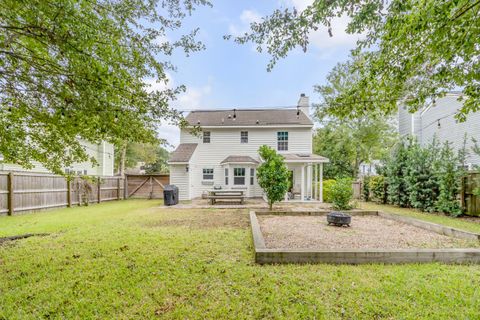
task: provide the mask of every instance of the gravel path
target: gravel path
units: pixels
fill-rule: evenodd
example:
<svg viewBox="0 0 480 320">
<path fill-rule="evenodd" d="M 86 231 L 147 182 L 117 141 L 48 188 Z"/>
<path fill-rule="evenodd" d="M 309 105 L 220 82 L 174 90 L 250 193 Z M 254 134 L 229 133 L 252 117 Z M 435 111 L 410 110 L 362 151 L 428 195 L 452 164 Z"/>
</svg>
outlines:
<svg viewBox="0 0 480 320">
<path fill-rule="evenodd" d="M 480 243 L 478 242 L 454 238 L 442 235 L 403 223 L 375 216 L 353 216 L 351 227 L 336 227 L 327 225 L 325 216 L 273 216 L 259 216 L 259 220 L 267 248 L 316 249 L 394 249 L 417 248 L 445 248 L 480 247 Z"/>
</svg>

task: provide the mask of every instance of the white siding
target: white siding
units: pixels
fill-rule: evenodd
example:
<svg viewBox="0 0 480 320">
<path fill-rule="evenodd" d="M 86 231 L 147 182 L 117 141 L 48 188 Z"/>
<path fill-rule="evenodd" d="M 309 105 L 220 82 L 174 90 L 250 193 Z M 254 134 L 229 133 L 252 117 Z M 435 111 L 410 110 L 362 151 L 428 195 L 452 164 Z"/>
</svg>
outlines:
<svg viewBox="0 0 480 320">
<path fill-rule="evenodd" d="M 185 130 L 181 130 L 180 143 L 199 143 L 190 161 L 190 194 L 191 198 L 200 197 L 204 191 L 213 189 L 213 185 L 219 185 L 225 188 L 241 188 L 243 187 L 233 185 L 233 167 L 242 167 L 246 168 L 245 186 L 243 188 L 249 197 L 258 197 L 262 196 L 262 189 L 257 185 L 256 177 L 254 180 L 254 185 L 250 187 L 250 169 L 252 166 L 248 164 L 242 165 L 229 165 L 229 185 L 225 187 L 225 178 L 224 171 L 225 167 L 220 164 L 227 157 L 233 155 L 238 155 L 249 156 L 259 161 L 258 150 L 261 145 L 267 145 L 276 149 L 277 145 L 277 131 L 288 131 L 289 135 L 288 151 L 279 153 L 311 153 L 312 149 L 312 128 L 216 128 L 214 129 L 203 129 L 211 132 L 211 143 L 203 143 L 201 136 L 194 136 Z M 209 184 L 203 181 L 203 168 L 214 168 L 214 182 Z M 248 143 L 240 143 L 240 131 L 248 131 Z"/>
<path fill-rule="evenodd" d="M 417 141 L 424 146 L 428 145 L 435 137 L 442 143 L 446 141 L 450 142 L 453 148 L 457 150 L 463 147 L 465 136 L 467 137 L 466 143 L 467 153 L 467 162 L 476 165 L 480 165 L 480 156 L 473 153 L 472 150 L 473 143 L 472 138 L 477 139 L 480 143 L 480 112 L 467 114 L 467 121 L 458 124 L 454 116 L 462 105 L 462 102 L 458 101 L 459 94 L 447 94 L 446 96 L 437 100 L 434 106 L 431 106 L 414 114 L 410 114 L 402 108 L 399 108 L 398 118 L 399 120 L 399 131 L 400 135 L 405 135 L 412 134 L 417 137 Z"/>
<path fill-rule="evenodd" d="M 461 106 L 461 102 L 457 101 L 457 95 L 448 95 L 441 99 L 437 100 L 436 104 L 423 113 L 421 122 L 422 126 L 421 139 L 422 144 L 426 145 L 432 141 L 435 135 L 440 142 L 449 141 L 456 150 L 463 147 L 465 136 L 467 137 L 466 144 L 468 154 L 467 157 L 467 163 L 480 165 L 480 156 L 473 153 L 471 149 L 473 145 L 472 137 L 476 139 L 480 142 L 480 112 L 472 113 L 468 114 L 466 122 L 457 122 L 454 116 L 457 111 Z"/>
<path fill-rule="evenodd" d="M 170 184 L 175 185 L 179 188 L 179 200 L 186 200 L 190 199 L 189 186 L 190 182 L 189 181 L 189 173 L 186 169 L 186 165 L 170 165 Z"/>
<path fill-rule="evenodd" d="M 85 141 L 81 141 L 82 146 L 84 147 L 88 156 L 97 159 L 98 165 L 94 166 L 90 161 L 80 163 L 76 163 L 70 166 L 69 169 L 82 174 L 86 173 L 87 175 L 106 176 L 113 176 L 114 152 L 114 148 L 112 144 L 103 141 L 100 145 L 95 145 Z M 45 173 L 50 172 L 41 163 L 34 161 L 33 164 L 35 166 L 31 169 L 26 169 L 18 165 L 9 163 L 0 163 L 0 170 L 9 171 L 25 171 Z"/>
</svg>

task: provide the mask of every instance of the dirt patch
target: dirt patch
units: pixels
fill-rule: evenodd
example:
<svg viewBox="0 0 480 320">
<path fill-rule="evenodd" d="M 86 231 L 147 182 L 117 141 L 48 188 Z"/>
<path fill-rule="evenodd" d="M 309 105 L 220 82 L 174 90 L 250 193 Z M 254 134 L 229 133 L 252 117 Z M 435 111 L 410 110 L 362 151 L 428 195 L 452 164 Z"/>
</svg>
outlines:
<svg viewBox="0 0 480 320">
<path fill-rule="evenodd" d="M 47 236 L 50 234 L 44 233 L 36 233 L 32 234 L 25 234 L 12 236 L 6 237 L 1 237 L 0 240 L 0 245 L 7 242 L 19 240 L 31 237 L 40 237 Z"/>
<path fill-rule="evenodd" d="M 395 221 L 375 216 L 353 216 L 351 227 L 336 227 L 327 225 L 326 217 L 320 216 L 271 216 L 259 216 L 259 221 L 267 248 L 314 249 L 395 249 L 418 248 L 457 248 L 480 247 L 480 242 L 459 239 L 442 235 L 400 222 Z"/>
<path fill-rule="evenodd" d="M 176 216 L 174 211 L 169 212 L 169 217 L 159 221 L 149 222 L 146 226 L 152 227 L 173 226 L 182 226 L 192 228 L 208 229 L 209 228 L 247 228 L 249 224 L 248 216 L 245 210 L 233 210 L 217 211 L 206 210 L 204 211 L 199 211 L 191 215 L 186 215 Z"/>
</svg>

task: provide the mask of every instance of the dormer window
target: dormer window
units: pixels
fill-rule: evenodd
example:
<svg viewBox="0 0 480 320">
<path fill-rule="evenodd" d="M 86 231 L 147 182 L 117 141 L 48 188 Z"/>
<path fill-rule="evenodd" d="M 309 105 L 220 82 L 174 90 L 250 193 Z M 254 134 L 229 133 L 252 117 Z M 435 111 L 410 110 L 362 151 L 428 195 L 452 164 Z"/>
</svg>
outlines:
<svg viewBox="0 0 480 320">
<path fill-rule="evenodd" d="M 204 132 L 203 133 L 203 143 L 210 143 L 210 139 L 211 133 L 212 132 L 206 131 Z"/>
<path fill-rule="evenodd" d="M 248 131 L 241 131 L 241 143 L 248 143 Z"/>
</svg>

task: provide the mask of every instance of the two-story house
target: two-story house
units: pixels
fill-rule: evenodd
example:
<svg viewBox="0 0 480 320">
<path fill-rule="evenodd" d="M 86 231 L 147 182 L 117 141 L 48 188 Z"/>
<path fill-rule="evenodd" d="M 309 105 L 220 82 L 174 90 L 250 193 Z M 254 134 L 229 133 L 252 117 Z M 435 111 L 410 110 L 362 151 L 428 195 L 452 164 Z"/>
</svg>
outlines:
<svg viewBox="0 0 480 320">
<path fill-rule="evenodd" d="M 114 145 L 104 141 L 98 144 L 94 144 L 84 141 L 79 141 L 84 148 L 88 156 L 96 159 L 97 163 L 95 165 L 89 161 L 73 164 L 69 167 L 64 169 L 66 173 L 72 173 L 78 175 L 110 176 L 114 176 Z M 1 154 L 0 157 L 0 171 L 19 171 L 41 173 L 50 173 L 50 171 L 43 166 L 40 162 L 34 161 L 33 164 L 33 168 L 29 169 L 24 168 L 17 164 L 11 163 L 4 163 Z"/>
<path fill-rule="evenodd" d="M 455 115 L 462 106 L 462 101 L 459 100 L 462 94 L 457 92 L 451 92 L 431 103 L 414 113 L 409 113 L 404 107 L 399 107 L 398 114 L 398 131 L 401 136 L 412 135 L 416 137 L 418 142 L 423 146 L 429 145 L 435 137 L 442 143 L 446 141 L 450 142 L 452 147 L 457 150 L 464 147 L 464 142 L 466 142 L 466 162 L 470 169 L 476 165 L 480 165 L 480 155 L 475 154 L 472 150 L 474 144 L 472 138 L 476 139 L 480 144 L 480 112 L 472 113 L 468 114 L 466 122 L 459 122 L 455 119 Z"/>
<path fill-rule="evenodd" d="M 248 197 L 263 197 L 263 191 L 256 180 L 256 169 L 261 162 L 258 152 L 260 146 L 267 145 L 273 148 L 283 156 L 291 174 L 291 189 L 284 199 L 292 201 L 322 201 L 322 187 L 323 165 L 328 159 L 312 153 L 312 133 L 313 123 L 308 114 L 309 104 L 308 97 L 302 94 L 297 108 L 283 109 L 257 109 L 192 111 L 186 118 L 190 126 L 181 129 L 179 145 L 169 158 L 170 172 L 170 183 L 179 186 L 179 198 L 183 200 L 201 197 L 203 193 L 214 188 L 243 190 Z M 202 131 L 198 134 L 191 133 L 194 126 L 200 126 Z"/>
</svg>

